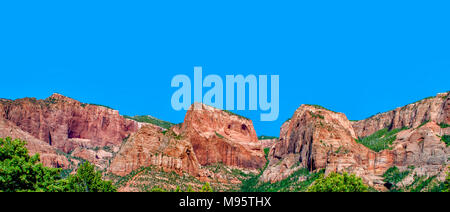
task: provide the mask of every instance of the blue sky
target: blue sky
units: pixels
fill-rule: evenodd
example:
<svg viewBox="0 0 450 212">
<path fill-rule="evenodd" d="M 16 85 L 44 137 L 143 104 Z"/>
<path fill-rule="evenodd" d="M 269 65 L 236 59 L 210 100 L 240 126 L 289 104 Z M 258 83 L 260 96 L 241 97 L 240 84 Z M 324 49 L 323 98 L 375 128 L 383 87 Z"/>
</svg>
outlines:
<svg viewBox="0 0 450 212">
<path fill-rule="evenodd" d="M 363 119 L 378 112 L 383 112 L 450 89 L 450 22 L 449 3 L 434 1 L 356 1 L 272 1 L 166 1 L 162 3 L 146 1 L 42 1 L 1 1 L 0 6 L 0 69 L 2 85 L 0 97 L 13 99 L 25 97 L 45 98 L 55 92 L 86 102 L 107 105 L 127 115 L 148 114 L 177 123 L 183 121 L 185 111 L 173 111 L 170 102 L 172 93 L 177 89 L 170 87 L 171 78 L 177 74 L 188 74 L 193 80 L 193 66 L 202 66 L 204 75 L 217 74 L 224 78 L 228 74 L 280 74 L 280 115 L 278 120 L 273 122 L 258 122 L 260 111 L 237 111 L 253 120 L 258 134 L 278 135 L 280 126 L 302 103 L 319 104 L 336 111 L 343 112 L 351 119 Z"/>
</svg>

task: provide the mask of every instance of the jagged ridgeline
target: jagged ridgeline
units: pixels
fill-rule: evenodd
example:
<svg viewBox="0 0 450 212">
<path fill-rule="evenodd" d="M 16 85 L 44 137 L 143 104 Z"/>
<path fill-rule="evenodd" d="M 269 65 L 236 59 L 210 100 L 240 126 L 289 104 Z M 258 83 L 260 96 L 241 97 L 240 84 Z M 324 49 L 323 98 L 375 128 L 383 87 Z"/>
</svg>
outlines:
<svg viewBox="0 0 450 212">
<path fill-rule="evenodd" d="M 27 141 L 26 146 L 30 154 L 39 153 L 41 161 L 45 166 L 62 168 L 62 176 L 67 177 L 86 161 L 94 164 L 97 170 L 102 171 L 104 179 L 112 180 L 120 191 L 196 191 L 212 189 L 216 191 L 314 191 L 321 188 L 331 192 L 330 182 L 352 181 L 352 187 L 340 184 L 336 187 L 361 191 L 440 191 L 448 189 L 448 170 L 450 127 L 450 106 L 449 93 L 442 93 L 393 110 L 375 115 L 365 120 L 349 121 L 345 115 L 317 105 L 301 105 L 290 119 L 281 126 L 279 137 L 269 136 L 257 136 L 251 120 L 233 113 L 204 105 L 199 105 L 203 110 L 188 110 L 183 123 L 177 125 L 149 116 L 121 116 L 117 110 L 94 104 L 86 104 L 56 93 L 44 100 L 29 98 L 13 100 L 0 99 L 0 137 L 20 138 Z M 335 176 L 334 172 L 342 173 Z"/>
</svg>

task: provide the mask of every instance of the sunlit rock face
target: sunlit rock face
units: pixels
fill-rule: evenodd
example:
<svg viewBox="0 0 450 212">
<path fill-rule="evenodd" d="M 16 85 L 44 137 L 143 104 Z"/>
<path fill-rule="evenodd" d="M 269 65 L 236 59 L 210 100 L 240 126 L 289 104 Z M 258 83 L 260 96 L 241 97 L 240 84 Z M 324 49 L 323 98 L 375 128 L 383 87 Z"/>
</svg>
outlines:
<svg viewBox="0 0 450 212">
<path fill-rule="evenodd" d="M 229 166 L 233 166 L 242 168 L 257 169 L 262 168 L 266 161 L 261 143 L 259 142 L 251 120 L 225 111 L 201 104 L 197 104 L 199 110 L 194 109 L 194 104 L 188 111 L 180 130 L 180 135 L 186 138 L 192 143 L 193 149 L 201 165 L 207 165 L 217 163 L 222 163 Z"/>
<path fill-rule="evenodd" d="M 439 94 L 436 98 L 424 100 L 428 104 L 429 112 L 423 113 L 416 110 L 410 110 L 411 113 L 416 113 L 416 115 L 403 115 L 407 117 L 428 117 L 430 121 L 399 132 L 390 148 L 379 152 L 375 152 L 360 144 L 355 141 L 358 136 L 353 127 L 356 125 L 360 129 L 365 129 L 359 132 L 367 133 L 379 128 L 364 127 L 363 123 L 374 127 L 372 120 L 365 120 L 354 123 L 349 122 L 344 114 L 330 111 L 318 106 L 302 105 L 295 113 L 292 118 L 281 127 L 280 141 L 273 146 L 269 153 L 269 165 L 259 180 L 272 182 L 282 180 L 300 168 L 307 168 L 311 171 L 325 169 L 325 173 L 336 172 L 346 172 L 353 173 L 363 178 L 366 183 L 377 188 L 382 187 L 383 181 L 382 175 L 389 167 L 396 166 L 402 168 L 414 166 L 414 172 L 418 175 L 438 175 L 446 170 L 450 151 L 449 147 L 441 140 L 441 136 L 449 134 L 450 128 L 441 128 L 434 120 L 446 123 L 448 115 L 448 95 Z M 397 127 L 404 127 L 403 122 L 395 122 Z M 417 125 L 413 120 L 407 124 Z M 409 104 L 406 108 L 412 108 Z M 420 109 L 422 106 L 415 105 Z"/>
<path fill-rule="evenodd" d="M 137 122 L 123 118 L 118 111 L 101 106 L 81 103 L 77 101 L 59 94 L 55 94 L 44 100 L 37 100 L 33 98 L 27 98 L 15 100 L 0 100 L 0 117 L 8 120 L 24 131 L 29 133 L 36 138 L 43 141 L 56 148 L 68 153 L 72 151 L 77 147 L 91 147 L 111 145 L 120 145 L 125 137 L 138 130 L 139 126 Z"/>
</svg>

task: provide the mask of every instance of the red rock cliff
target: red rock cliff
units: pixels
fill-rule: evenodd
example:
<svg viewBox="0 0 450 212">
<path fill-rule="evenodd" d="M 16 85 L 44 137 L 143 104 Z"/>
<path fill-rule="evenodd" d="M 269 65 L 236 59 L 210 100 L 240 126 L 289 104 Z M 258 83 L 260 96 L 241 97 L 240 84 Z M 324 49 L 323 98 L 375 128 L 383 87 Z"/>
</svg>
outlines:
<svg viewBox="0 0 450 212">
<path fill-rule="evenodd" d="M 202 176 L 199 163 L 198 162 L 192 147 L 191 143 L 187 140 L 175 135 L 172 131 L 165 132 L 159 127 L 151 125 L 144 125 L 138 132 L 134 134 L 125 142 L 116 156 L 112 161 L 109 170 L 114 174 L 123 176 L 142 167 L 155 166 L 163 168 L 166 170 L 177 171 L 180 175 L 183 171 L 193 176 L 198 177 Z"/>
<path fill-rule="evenodd" d="M 110 145 L 120 145 L 123 139 L 131 133 L 138 131 L 138 124 L 134 121 L 126 119 L 119 115 L 118 111 L 101 106 L 80 103 L 80 102 L 58 94 L 54 94 L 45 100 L 37 100 L 33 98 L 27 98 L 15 100 L 0 100 L 0 117 L 9 120 L 24 131 L 29 133 L 38 139 L 44 141 L 50 145 L 59 149 L 65 152 L 69 152 L 80 146 L 87 146 L 92 147 Z"/>
<path fill-rule="evenodd" d="M 432 121 L 438 123 L 450 123 L 450 92 L 442 93 L 434 97 L 424 99 L 415 103 L 400 107 L 394 110 L 372 116 L 370 118 L 352 123 L 354 129 L 358 137 L 364 137 L 370 135 L 379 130 L 386 128 L 392 129 L 406 127 L 415 128 L 427 121 Z"/>
<path fill-rule="evenodd" d="M 261 177 L 261 181 L 278 181 L 285 178 L 300 168 L 307 168 L 311 171 L 325 169 L 326 174 L 330 172 L 350 172 L 362 177 L 365 182 L 372 186 L 379 187 L 383 184 L 382 175 L 389 167 L 394 166 L 402 167 L 415 166 L 415 173 L 419 175 L 434 175 L 443 171 L 450 157 L 450 147 L 440 140 L 440 136 L 450 133 L 450 128 L 441 128 L 433 121 L 419 127 L 401 131 L 397 134 L 396 139 L 391 146 L 391 150 L 387 149 L 376 153 L 361 144 L 355 142 L 356 135 L 351 124 L 344 114 L 330 111 L 316 106 L 302 105 L 287 124 L 283 125 L 280 135 L 280 141 L 274 145 L 269 154 L 270 164 Z M 438 113 L 440 117 L 448 117 L 447 114 Z M 438 117 L 434 114 L 429 117 Z"/>
<path fill-rule="evenodd" d="M 201 104 L 199 106 L 200 110 L 195 110 L 193 104 L 186 114 L 183 125 L 181 127 L 181 135 L 187 138 L 192 143 L 194 151 L 201 165 L 207 165 L 217 163 L 222 163 L 229 166 L 234 166 L 244 168 L 257 169 L 263 167 L 266 162 L 263 149 L 258 139 L 251 120 L 232 114 L 229 112 Z"/>
<path fill-rule="evenodd" d="M 29 156 L 39 153 L 40 157 L 40 161 L 42 162 L 44 166 L 51 167 L 62 168 L 67 169 L 65 168 L 70 168 L 70 163 L 67 158 L 63 155 L 58 153 L 56 149 L 45 142 L 38 139 L 26 132 L 22 130 L 9 121 L 2 118 L 0 118 L 0 138 L 10 137 L 13 139 L 19 139 L 24 140 L 27 142 L 26 146 L 29 152 Z"/>
<path fill-rule="evenodd" d="M 276 143 L 269 153 L 270 164 L 263 174 L 261 179 L 264 181 L 278 181 L 288 176 L 299 168 L 303 167 L 313 171 L 321 169 L 330 169 L 329 165 L 339 161 L 339 170 L 345 169 L 350 170 L 354 170 L 361 169 L 360 165 L 363 160 L 367 160 L 367 155 L 369 150 L 355 141 L 356 135 L 353 130 L 351 124 L 347 119 L 345 115 L 341 113 L 336 113 L 316 106 L 308 105 L 302 105 L 294 114 L 290 121 L 285 123 L 281 129 L 280 137 L 280 141 Z"/>
</svg>

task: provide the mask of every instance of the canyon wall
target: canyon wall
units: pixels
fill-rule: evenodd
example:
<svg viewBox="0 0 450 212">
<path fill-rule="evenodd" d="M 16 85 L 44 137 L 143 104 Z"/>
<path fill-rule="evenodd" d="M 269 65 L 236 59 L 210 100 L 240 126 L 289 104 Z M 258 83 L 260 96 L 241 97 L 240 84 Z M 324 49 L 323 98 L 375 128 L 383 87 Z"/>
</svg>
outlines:
<svg viewBox="0 0 450 212">
<path fill-rule="evenodd" d="M 439 94 L 434 98 L 426 99 L 414 104 L 386 113 L 380 114 L 371 118 L 354 123 L 349 122 L 344 114 L 331 111 L 319 106 L 309 105 L 303 105 L 297 109 L 292 118 L 281 127 L 280 141 L 272 147 L 269 153 L 269 165 L 259 180 L 273 182 L 282 180 L 300 168 L 306 168 L 311 171 L 325 169 L 325 173 L 336 172 L 346 172 L 353 173 L 363 178 L 365 182 L 379 189 L 384 184 L 382 174 L 390 167 L 397 166 L 401 169 L 411 166 L 415 167 L 414 172 L 420 176 L 430 176 L 445 172 L 450 156 L 450 148 L 441 140 L 441 136 L 450 134 L 450 128 L 442 128 L 436 123 L 448 123 L 449 112 L 448 107 L 448 94 Z M 356 142 L 356 138 L 368 135 L 387 127 L 393 128 L 411 127 L 399 132 L 396 136 L 390 148 L 376 152 Z M 408 113 L 397 111 L 410 111 Z"/>
<path fill-rule="evenodd" d="M 29 133 L 36 138 L 45 142 L 67 153 L 71 152 L 77 147 L 91 147 L 113 145 L 120 145 L 123 139 L 131 133 L 138 131 L 139 125 L 137 122 L 123 118 L 117 111 L 101 106 L 86 104 L 58 94 L 54 94 L 45 100 L 37 100 L 33 98 L 28 98 L 13 100 L 0 99 L 0 117 L 10 121 L 24 131 Z"/>
<path fill-rule="evenodd" d="M 445 93 L 441 93 L 433 97 L 427 98 L 405 106 L 397 108 L 394 110 L 378 114 L 364 120 L 352 122 L 353 127 L 358 137 L 364 137 L 372 134 L 379 130 L 386 128 L 393 129 L 405 127 L 411 128 L 415 128 L 427 121 L 432 121 L 438 123 L 450 123 L 450 92 Z"/>
</svg>

